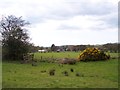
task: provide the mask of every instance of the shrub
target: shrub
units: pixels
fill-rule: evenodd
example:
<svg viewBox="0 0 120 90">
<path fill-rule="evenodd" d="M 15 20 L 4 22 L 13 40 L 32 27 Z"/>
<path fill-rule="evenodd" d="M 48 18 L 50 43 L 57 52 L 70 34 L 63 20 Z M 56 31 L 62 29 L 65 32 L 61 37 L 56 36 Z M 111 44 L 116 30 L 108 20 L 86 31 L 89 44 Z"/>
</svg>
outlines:
<svg viewBox="0 0 120 90">
<path fill-rule="evenodd" d="M 78 60 L 79 61 L 95 61 L 104 60 L 108 60 L 110 57 L 110 55 L 107 55 L 102 51 L 97 48 L 89 48 L 85 49 L 80 55 L 79 53 Z"/>
</svg>

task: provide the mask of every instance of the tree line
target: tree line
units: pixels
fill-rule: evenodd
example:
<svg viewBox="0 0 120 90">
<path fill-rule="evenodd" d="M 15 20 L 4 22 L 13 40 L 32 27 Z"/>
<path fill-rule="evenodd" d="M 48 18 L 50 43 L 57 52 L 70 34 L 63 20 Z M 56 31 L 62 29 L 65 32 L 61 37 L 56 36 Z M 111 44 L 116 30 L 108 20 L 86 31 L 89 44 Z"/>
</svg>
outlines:
<svg viewBox="0 0 120 90">
<path fill-rule="evenodd" d="M 89 47 L 90 49 L 90 47 L 94 47 L 106 52 L 112 52 L 116 53 L 119 52 L 120 43 L 106 43 L 108 44 L 98 45 L 67 45 L 59 46 L 55 46 L 55 44 L 52 44 L 51 47 L 52 52 L 53 51 L 57 51 L 59 49 L 62 51 L 73 51 L 77 52 L 78 51 L 82 51 Z"/>
</svg>

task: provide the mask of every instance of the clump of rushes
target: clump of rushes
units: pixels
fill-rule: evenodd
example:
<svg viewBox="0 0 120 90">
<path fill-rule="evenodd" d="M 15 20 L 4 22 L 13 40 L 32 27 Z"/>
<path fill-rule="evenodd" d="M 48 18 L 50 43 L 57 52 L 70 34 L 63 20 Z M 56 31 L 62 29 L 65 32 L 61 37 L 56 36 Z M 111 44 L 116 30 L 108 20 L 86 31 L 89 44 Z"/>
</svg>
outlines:
<svg viewBox="0 0 120 90">
<path fill-rule="evenodd" d="M 93 61 L 106 60 L 110 59 L 110 55 L 107 55 L 102 51 L 97 48 L 86 48 L 83 52 L 79 54 L 78 59 L 78 61 Z"/>
<path fill-rule="evenodd" d="M 51 76 L 54 76 L 55 74 L 55 69 L 51 69 L 49 72 L 50 77 Z"/>
<path fill-rule="evenodd" d="M 68 72 L 67 71 L 63 71 L 65 72 L 61 72 L 65 75 L 63 76 L 68 76 Z"/>
</svg>

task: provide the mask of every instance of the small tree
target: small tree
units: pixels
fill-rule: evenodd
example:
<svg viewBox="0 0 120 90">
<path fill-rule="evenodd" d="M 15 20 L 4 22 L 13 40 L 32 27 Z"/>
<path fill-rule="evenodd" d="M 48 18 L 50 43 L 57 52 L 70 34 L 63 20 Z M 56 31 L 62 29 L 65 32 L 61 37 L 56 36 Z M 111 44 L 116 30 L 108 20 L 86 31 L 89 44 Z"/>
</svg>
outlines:
<svg viewBox="0 0 120 90">
<path fill-rule="evenodd" d="M 51 47 L 51 51 L 56 51 L 56 48 L 55 44 L 52 44 Z"/>
<path fill-rule="evenodd" d="M 22 20 L 22 17 L 18 17 L 11 15 L 10 16 L 2 18 L 2 20 L 0 22 L 0 29 L 1 27 L 0 31 L 2 35 L 2 40 L 3 54 L 2 53 L 3 57 L 3 58 L 12 60 L 16 60 L 20 59 L 18 60 L 22 59 L 23 54 L 24 54 L 28 53 L 29 49 L 28 45 L 29 43 L 29 37 L 27 31 L 24 27 L 25 26 L 29 24 L 29 23 L 24 20 Z"/>
</svg>

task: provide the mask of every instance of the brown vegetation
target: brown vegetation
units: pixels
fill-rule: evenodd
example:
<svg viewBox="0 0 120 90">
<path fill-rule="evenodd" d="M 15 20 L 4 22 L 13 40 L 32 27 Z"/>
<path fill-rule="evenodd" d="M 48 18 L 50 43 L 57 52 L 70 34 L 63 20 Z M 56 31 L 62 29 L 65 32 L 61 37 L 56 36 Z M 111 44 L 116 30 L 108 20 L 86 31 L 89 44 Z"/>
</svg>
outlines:
<svg viewBox="0 0 120 90">
<path fill-rule="evenodd" d="M 59 63 L 62 64 L 71 64 L 72 65 L 76 63 L 76 59 L 64 58 L 60 60 Z"/>
</svg>

